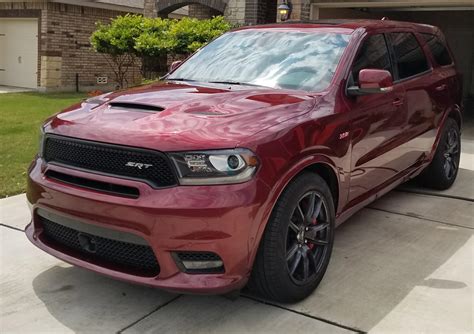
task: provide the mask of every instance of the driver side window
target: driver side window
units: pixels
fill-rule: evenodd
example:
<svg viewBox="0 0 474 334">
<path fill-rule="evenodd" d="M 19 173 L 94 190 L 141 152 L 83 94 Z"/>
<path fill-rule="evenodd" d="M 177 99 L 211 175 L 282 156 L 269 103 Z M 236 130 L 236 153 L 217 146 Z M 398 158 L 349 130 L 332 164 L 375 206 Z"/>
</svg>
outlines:
<svg viewBox="0 0 474 334">
<path fill-rule="evenodd" d="M 372 35 L 365 39 L 354 61 L 351 73 L 352 81 L 351 85 L 359 86 L 358 76 L 360 70 L 369 68 L 372 69 L 382 69 L 391 72 L 391 65 L 390 58 L 386 43 L 383 34 L 375 34 L 377 35 Z"/>
</svg>

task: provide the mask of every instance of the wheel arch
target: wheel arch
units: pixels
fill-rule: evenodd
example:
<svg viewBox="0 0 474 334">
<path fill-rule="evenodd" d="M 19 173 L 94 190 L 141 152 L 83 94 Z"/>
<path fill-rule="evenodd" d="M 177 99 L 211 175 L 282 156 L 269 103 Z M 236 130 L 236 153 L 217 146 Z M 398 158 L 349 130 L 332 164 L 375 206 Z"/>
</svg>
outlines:
<svg viewBox="0 0 474 334">
<path fill-rule="evenodd" d="M 250 254 L 250 261 L 253 262 L 261 241 L 262 237 L 275 206 L 284 191 L 292 181 L 305 172 L 315 173 L 324 179 L 329 186 L 334 203 L 335 213 L 337 215 L 339 204 L 340 206 L 339 196 L 341 192 L 341 182 L 338 177 L 336 166 L 332 160 L 325 156 L 315 155 L 301 160 L 290 168 L 287 171 L 281 178 L 281 182 L 274 186 L 267 204 L 262 219 L 261 224 L 256 225 L 254 232 L 251 232 L 251 239 L 255 240 L 257 246 L 255 248 Z"/>
<path fill-rule="evenodd" d="M 455 120 L 460 130 L 462 129 L 462 122 L 463 124 L 461 109 L 459 105 L 455 105 L 453 109 L 452 107 L 451 109 L 447 114 L 447 118 L 451 118 Z"/>
<path fill-rule="evenodd" d="M 250 253 L 249 259 L 251 268 L 252 268 L 263 238 L 268 222 L 272 215 L 276 204 L 289 184 L 298 177 L 304 173 L 313 173 L 319 175 L 328 184 L 334 203 L 335 215 L 337 215 L 339 205 L 341 204 L 339 198 L 341 191 L 341 181 L 338 176 L 335 163 L 327 157 L 322 155 L 315 155 L 301 160 L 290 168 L 281 179 L 282 181 L 274 187 L 271 197 L 269 201 L 270 205 L 267 205 L 265 209 L 266 213 L 262 216 L 264 217 L 259 225 L 253 235 L 256 245 Z"/>
<path fill-rule="evenodd" d="M 333 200 L 336 213 L 338 212 L 339 194 L 339 181 L 336 173 L 332 167 L 326 163 L 321 162 L 317 162 L 306 167 L 299 172 L 290 182 L 297 177 L 303 173 L 308 172 L 316 174 L 320 176 L 327 184 L 330 189 Z"/>
</svg>

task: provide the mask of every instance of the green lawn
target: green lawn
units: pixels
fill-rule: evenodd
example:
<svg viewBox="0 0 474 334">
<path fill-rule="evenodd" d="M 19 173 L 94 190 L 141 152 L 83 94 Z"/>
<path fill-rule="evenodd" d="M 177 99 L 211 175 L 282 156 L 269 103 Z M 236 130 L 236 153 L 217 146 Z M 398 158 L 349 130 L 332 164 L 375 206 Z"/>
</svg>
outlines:
<svg viewBox="0 0 474 334">
<path fill-rule="evenodd" d="M 7 94 L 0 94 L 0 198 L 24 192 L 26 184 L 26 171 L 28 166 L 38 149 L 39 128 L 42 123 L 47 117 L 84 98 L 86 94 L 62 93 L 52 94 L 30 93 L 11 93 Z"/>
</svg>

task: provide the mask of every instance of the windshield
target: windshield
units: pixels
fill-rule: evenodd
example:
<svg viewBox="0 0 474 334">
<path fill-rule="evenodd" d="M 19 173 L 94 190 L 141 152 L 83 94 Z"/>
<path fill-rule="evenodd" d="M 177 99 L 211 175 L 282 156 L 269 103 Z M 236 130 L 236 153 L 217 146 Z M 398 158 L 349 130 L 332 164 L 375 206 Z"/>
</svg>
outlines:
<svg viewBox="0 0 474 334">
<path fill-rule="evenodd" d="M 196 53 L 167 78 L 171 80 L 175 79 L 206 82 L 219 82 L 239 84 L 251 84 L 277 88 L 313 91 L 321 91 L 328 87 L 333 77 L 340 58 L 349 41 L 350 35 L 335 33 L 322 33 L 290 32 L 282 30 L 242 30 L 244 31 L 231 32 L 223 35 Z"/>
</svg>

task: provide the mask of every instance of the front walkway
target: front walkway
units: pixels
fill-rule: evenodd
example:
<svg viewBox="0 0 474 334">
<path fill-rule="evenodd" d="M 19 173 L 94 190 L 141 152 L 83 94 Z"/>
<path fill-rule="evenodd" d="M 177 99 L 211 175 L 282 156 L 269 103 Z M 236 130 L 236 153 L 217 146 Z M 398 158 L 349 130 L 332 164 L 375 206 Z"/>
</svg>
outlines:
<svg viewBox="0 0 474 334">
<path fill-rule="evenodd" d="M 0 85 L 0 94 L 11 93 L 16 93 L 25 92 L 36 91 L 35 89 L 25 88 L 20 87 L 6 86 Z"/>
</svg>

